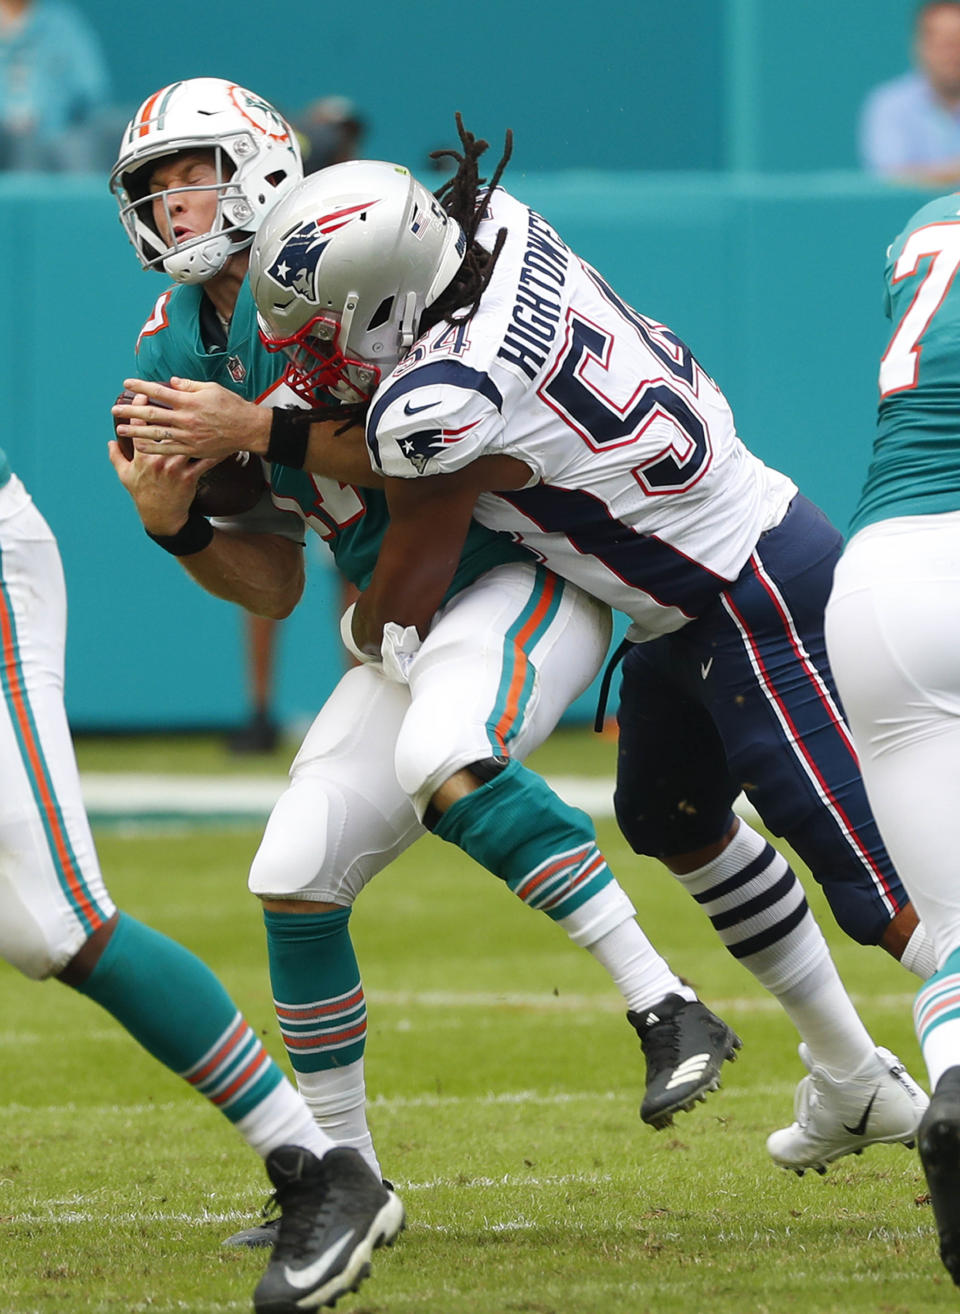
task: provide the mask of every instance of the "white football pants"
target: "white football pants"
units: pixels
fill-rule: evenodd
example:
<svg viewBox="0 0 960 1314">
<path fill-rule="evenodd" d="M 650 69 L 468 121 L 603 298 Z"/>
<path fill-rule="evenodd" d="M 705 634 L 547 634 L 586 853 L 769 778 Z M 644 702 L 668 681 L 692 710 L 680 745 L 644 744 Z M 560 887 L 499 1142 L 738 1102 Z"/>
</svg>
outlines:
<svg viewBox="0 0 960 1314">
<path fill-rule="evenodd" d="M 960 511 L 946 514 L 895 518 L 865 527 L 850 540 L 838 565 L 826 616 L 827 650 L 857 750 L 870 804 L 896 869 L 934 943 L 939 965 L 960 945 L 960 862 L 957 855 L 957 814 L 960 803 Z"/>
<path fill-rule="evenodd" d="M 96 930 L 114 914 L 115 907 L 105 889 L 82 800 L 79 779 L 63 701 L 66 602 L 63 572 L 55 537 L 15 475 L 0 490 L 0 682 L 4 691 L 0 709 L 0 956 L 31 978 L 40 979 L 59 972 Z"/>
<path fill-rule="evenodd" d="M 249 888 L 260 897 L 305 899 L 349 906 L 366 883 L 424 831 L 419 819 L 438 786 L 457 770 L 492 756 L 524 757 L 545 740 L 568 705 L 590 684 L 604 660 L 611 633 L 610 609 L 532 562 L 498 566 L 461 592 L 440 611 L 410 668 L 408 687 L 388 680 L 377 663 L 350 670 L 340 681 L 309 730 L 290 770 L 290 785 L 275 806 L 250 872 Z"/>
</svg>

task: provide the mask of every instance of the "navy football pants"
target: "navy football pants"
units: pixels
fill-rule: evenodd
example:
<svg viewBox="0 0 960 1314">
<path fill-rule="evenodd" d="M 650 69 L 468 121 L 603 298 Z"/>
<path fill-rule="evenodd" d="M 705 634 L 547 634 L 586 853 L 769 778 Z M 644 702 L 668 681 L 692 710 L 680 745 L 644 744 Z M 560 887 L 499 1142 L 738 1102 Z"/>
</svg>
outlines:
<svg viewBox="0 0 960 1314">
<path fill-rule="evenodd" d="M 823 887 L 839 926 L 858 943 L 875 944 L 908 898 L 882 844 L 869 805 L 826 655 L 823 626 L 825 609 L 843 540 L 820 510 L 798 494 L 780 525 L 764 534 L 740 576 L 703 615 L 675 633 L 630 649 L 624 660 L 618 718 L 620 733 L 615 803 L 618 823 L 635 852 L 662 858 L 697 850 L 721 838 L 731 822 L 730 807 L 742 789 L 771 832 L 786 839 Z"/>
</svg>

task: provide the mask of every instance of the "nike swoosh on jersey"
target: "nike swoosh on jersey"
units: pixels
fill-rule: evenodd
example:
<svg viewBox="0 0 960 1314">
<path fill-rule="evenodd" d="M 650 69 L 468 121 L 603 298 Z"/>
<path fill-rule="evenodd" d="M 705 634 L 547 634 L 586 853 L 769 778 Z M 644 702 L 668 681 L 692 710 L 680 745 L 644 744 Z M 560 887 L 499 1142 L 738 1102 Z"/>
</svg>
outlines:
<svg viewBox="0 0 960 1314">
<path fill-rule="evenodd" d="M 711 670 L 714 658 L 712 657 L 705 663 L 701 663 L 701 673 L 702 679 L 706 680 Z"/>
<path fill-rule="evenodd" d="M 304 1290 L 317 1282 L 352 1241 L 355 1235 L 355 1229 L 352 1229 L 337 1242 L 332 1245 L 317 1259 L 304 1269 L 298 1270 L 291 1269 L 288 1265 L 284 1265 L 284 1275 L 287 1282 L 296 1289 Z"/>
<path fill-rule="evenodd" d="M 404 410 L 404 415 L 411 416 L 431 408 L 437 405 L 439 401 L 435 401 L 417 406 L 412 406 L 409 400 L 405 403 Z"/>
<path fill-rule="evenodd" d="M 879 1092 L 879 1086 L 874 1091 L 858 1123 L 853 1127 L 843 1124 L 845 1130 L 856 1136 L 865 1136 L 868 1119 L 875 1101 Z"/>
</svg>

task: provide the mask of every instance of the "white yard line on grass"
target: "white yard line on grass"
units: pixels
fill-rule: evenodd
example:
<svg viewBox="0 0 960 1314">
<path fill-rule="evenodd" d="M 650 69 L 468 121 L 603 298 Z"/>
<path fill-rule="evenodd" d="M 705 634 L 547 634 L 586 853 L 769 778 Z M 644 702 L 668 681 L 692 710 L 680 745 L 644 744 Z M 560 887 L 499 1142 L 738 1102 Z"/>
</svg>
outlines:
<svg viewBox="0 0 960 1314">
<path fill-rule="evenodd" d="M 287 783 L 284 776 L 264 777 L 85 772 L 80 776 L 85 805 L 93 820 L 136 819 L 140 821 L 223 817 L 265 820 Z M 548 776 L 548 782 L 558 795 L 571 805 L 582 808 L 596 818 L 613 817 L 613 778 L 572 775 Z M 743 816 L 755 814 L 744 798 L 736 806 Z"/>
<path fill-rule="evenodd" d="M 623 1104 L 633 1110 L 636 1093 L 631 1089 L 619 1091 L 547 1091 L 528 1089 L 471 1095 L 439 1094 L 432 1092 L 406 1096 L 376 1095 L 368 1099 L 368 1106 L 379 1114 L 395 1112 L 402 1113 L 416 1109 L 521 1106 L 529 1104 L 559 1107 L 583 1102 L 593 1106 Z M 106 1121 L 112 1118 L 147 1118 L 153 1115 L 184 1111 L 182 1103 L 168 1101 L 155 1104 L 124 1105 L 112 1104 L 77 1105 L 71 1102 L 57 1104 L 25 1106 L 17 1103 L 0 1104 L 0 1118 L 81 1116 L 85 1119 Z M 752 1084 L 746 1088 L 724 1087 L 724 1098 L 767 1098 L 780 1097 L 794 1092 L 795 1082 L 786 1080 L 774 1083 Z"/>
<path fill-rule="evenodd" d="M 551 1013 L 620 1014 L 623 1010 L 623 1002 L 613 996 L 560 995 L 516 992 L 396 991 L 379 991 L 374 989 L 365 991 L 367 1001 L 377 1007 L 393 1007 L 407 1009 L 444 1010 L 512 1008 Z M 772 1015 L 779 1011 L 780 1005 L 772 996 L 760 995 L 753 997 L 710 998 L 710 1006 L 721 1014 Z M 914 997 L 913 991 L 882 994 L 851 994 L 855 1006 L 909 1011 Z M 25 1029 L 0 1031 L 0 1051 L 30 1044 L 49 1044 L 48 1034 Z M 93 1029 L 82 1034 L 84 1039 L 104 1043 L 129 1044 L 129 1036 L 120 1029 Z M 384 1019 L 382 1024 L 388 1029 L 408 1029 L 409 1019 L 390 1022 Z"/>
<path fill-rule="evenodd" d="M 620 1014 L 623 1010 L 622 1001 L 612 996 L 561 995 L 513 992 L 466 992 L 446 991 L 422 992 L 367 990 L 365 994 L 368 1002 L 377 1007 L 386 1007 L 447 1010 L 512 1008 L 551 1013 Z M 780 1005 L 772 996 L 760 995 L 753 997 L 710 998 L 711 1007 L 721 1014 L 772 1015 L 779 1011 Z M 851 996 L 855 1006 L 910 1011 L 914 995 L 908 990 L 903 992 Z M 25 1029 L 0 1031 L 0 1051 L 25 1045 L 50 1043 L 48 1034 Z M 92 1029 L 83 1033 L 84 1040 L 126 1045 L 130 1042 L 127 1033 L 119 1029 Z M 408 1029 L 409 1019 L 390 1022 L 384 1019 L 382 1025 L 388 1029 Z"/>
</svg>

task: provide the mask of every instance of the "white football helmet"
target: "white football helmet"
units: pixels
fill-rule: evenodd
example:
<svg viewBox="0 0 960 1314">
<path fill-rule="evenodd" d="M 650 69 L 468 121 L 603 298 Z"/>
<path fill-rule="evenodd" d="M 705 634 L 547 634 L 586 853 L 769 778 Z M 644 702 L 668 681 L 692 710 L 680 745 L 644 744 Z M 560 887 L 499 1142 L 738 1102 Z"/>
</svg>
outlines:
<svg viewBox="0 0 960 1314">
<path fill-rule="evenodd" d="M 303 177 L 299 145 L 294 131 L 269 103 L 244 88 L 223 79 L 202 77 L 177 82 L 161 89 L 144 101 L 124 132 L 119 155 L 110 177 L 110 187 L 119 204 L 121 220 L 144 268 L 162 267 L 177 282 L 202 283 L 219 272 L 230 255 L 249 246 L 267 211 Z M 178 152 L 211 150 L 216 170 L 217 214 L 211 232 L 169 244 L 158 233 L 154 218 L 155 204 L 169 205 L 167 190 L 150 194 L 150 176 L 159 161 Z"/>
<path fill-rule="evenodd" d="M 467 243 L 460 225 L 447 214 L 435 197 L 402 166 L 378 161 L 351 161 L 317 171 L 291 190 L 262 224 L 251 250 L 249 280 L 260 314 L 261 336 L 269 350 L 284 350 L 292 363 L 286 380 L 304 400 L 315 401 L 327 391 L 345 401 L 365 400 L 415 341 L 423 313 L 448 286 L 463 262 Z"/>
</svg>

